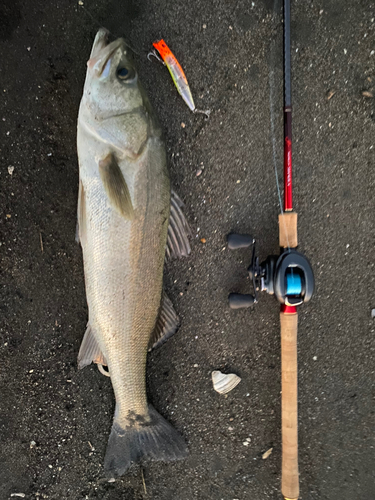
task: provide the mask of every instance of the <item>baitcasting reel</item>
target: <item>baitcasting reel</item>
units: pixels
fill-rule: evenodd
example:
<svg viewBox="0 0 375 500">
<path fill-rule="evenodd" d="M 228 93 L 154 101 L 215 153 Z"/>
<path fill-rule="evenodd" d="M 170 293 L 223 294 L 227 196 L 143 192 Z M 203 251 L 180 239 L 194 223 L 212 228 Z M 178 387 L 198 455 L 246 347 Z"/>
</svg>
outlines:
<svg viewBox="0 0 375 500">
<path fill-rule="evenodd" d="M 268 256 L 265 261 L 259 264 L 259 259 L 255 254 L 255 239 L 248 235 L 244 235 L 232 233 L 227 236 L 228 245 L 229 249 L 233 250 L 241 248 L 246 248 L 253 245 L 252 258 L 251 263 L 248 269 L 249 276 L 253 283 L 254 295 L 231 293 L 229 296 L 229 305 L 231 309 L 247 308 L 258 302 L 258 291 L 264 291 L 271 295 L 275 295 L 278 301 L 285 306 L 297 306 L 310 300 L 314 290 L 314 278 L 311 266 L 308 260 L 305 256 L 294 249 L 286 249 L 282 248 L 280 256 Z"/>
</svg>

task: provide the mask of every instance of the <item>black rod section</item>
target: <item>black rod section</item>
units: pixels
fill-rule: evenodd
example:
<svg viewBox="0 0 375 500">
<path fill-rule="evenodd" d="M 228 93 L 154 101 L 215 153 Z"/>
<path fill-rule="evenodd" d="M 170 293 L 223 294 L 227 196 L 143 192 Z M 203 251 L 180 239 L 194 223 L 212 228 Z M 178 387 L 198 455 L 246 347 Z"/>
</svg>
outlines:
<svg viewBox="0 0 375 500">
<path fill-rule="evenodd" d="M 291 44 L 290 40 L 291 28 L 290 0 L 284 0 L 284 108 L 289 111 L 289 108 L 291 108 Z"/>
</svg>

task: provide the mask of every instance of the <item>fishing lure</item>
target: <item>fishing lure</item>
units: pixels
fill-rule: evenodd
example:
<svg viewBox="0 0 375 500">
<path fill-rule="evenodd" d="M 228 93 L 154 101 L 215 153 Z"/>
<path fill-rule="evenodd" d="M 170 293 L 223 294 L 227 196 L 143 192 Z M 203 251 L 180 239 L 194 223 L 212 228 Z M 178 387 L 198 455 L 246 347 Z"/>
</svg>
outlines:
<svg viewBox="0 0 375 500">
<path fill-rule="evenodd" d="M 183 70 L 180 64 L 163 39 L 153 43 L 153 47 L 157 50 L 168 69 L 170 73 L 174 83 L 179 93 L 192 112 L 196 112 L 194 101 L 189 87 L 187 79 Z M 156 57 L 156 53 L 150 53 L 153 55 Z"/>
</svg>

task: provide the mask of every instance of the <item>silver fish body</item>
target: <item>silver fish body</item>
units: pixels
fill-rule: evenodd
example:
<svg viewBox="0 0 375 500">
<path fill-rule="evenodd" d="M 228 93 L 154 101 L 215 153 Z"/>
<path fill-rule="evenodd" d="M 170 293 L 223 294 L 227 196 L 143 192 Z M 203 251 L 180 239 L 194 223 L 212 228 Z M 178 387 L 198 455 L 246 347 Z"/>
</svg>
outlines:
<svg viewBox="0 0 375 500">
<path fill-rule="evenodd" d="M 160 131 L 146 96 L 138 81 L 135 69 L 128 56 L 124 41 L 120 39 L 107 45 L 105 30 L 100 30 L 96 37 L 89 62 L 83 95 L 79 111 L 77 140 L 80 184 L 78 210 L 79 236 L 83 253 L 86 292 L 89 314 L 88 326 L 79 355 L 79 366 L 83 367 L 93 361 L 107 364 L 116 400 L 116 409 L 105 460 L 105 467 L 109 475 L 120 475 L 133 463 L 145 458 L 167 460 L 183 458 L 187 452 L 185 443 L 170 424 L 147 403 L 145 376 L 147 350 L 153 335 L 156 340 L 177 327 L 177 318 L 168 299 L 164 300 L 168 312 L 163 317 L 162 284 L 164 263 L 170 218 L 171 192 L 164 145 Z M 158 327 L 158 321 L 164 323 Z M 176 235 L 177 228 L 171 235 Z"/>
</svg>

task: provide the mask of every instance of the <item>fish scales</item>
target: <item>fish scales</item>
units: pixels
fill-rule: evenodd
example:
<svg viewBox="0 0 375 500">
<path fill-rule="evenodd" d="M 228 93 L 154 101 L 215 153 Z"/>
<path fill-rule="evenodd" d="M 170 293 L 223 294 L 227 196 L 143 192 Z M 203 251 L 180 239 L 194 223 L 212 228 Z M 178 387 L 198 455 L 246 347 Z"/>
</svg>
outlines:
<svg viewBox="0 0 375 500">
<path fill-rule="evenodd" d="M 90 323 L 103 353 L 107 361 L 117 402 L 117 421 L 122 427 L 126 425 L 129 412 L 135 412 L 140 415 L 148 416 L 145 387 L 145 367 L 148 342 L 154 327 L 160 304 L 164 261 L 170 200 L 169 180 L 166 174 L 166 163 L 162 154 L 155 154 L 155 150 L 162 148 L 160 141 L 152 140 L 138 161 L 139 166 L 133 182 L 131 192 L 135 213 L 134 221 L 128 221 L 106 206 L 106 196 L 99 177 L 90 181 L 86 185 L 85 178 L 81 178 L 86 194 L 86 207 L 89 223 L 87 230 L 87 247 L 83 246 L 89 317 Z M 160 162 L 149 161 L 158 156 Z"/>
</svg>

